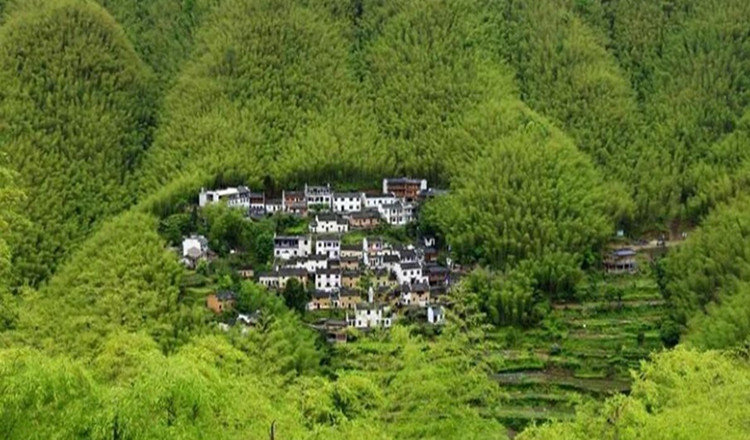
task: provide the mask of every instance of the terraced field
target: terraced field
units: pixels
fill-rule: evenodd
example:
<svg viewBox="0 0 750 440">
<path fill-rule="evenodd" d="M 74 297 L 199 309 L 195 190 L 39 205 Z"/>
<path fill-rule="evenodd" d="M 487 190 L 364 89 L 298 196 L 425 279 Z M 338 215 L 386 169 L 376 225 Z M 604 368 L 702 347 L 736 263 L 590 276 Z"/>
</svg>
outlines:
<svg viewBox="0 0 750 440">
<path fill-rule="evenodd" d="M 588 301 L 572 304 L 553 304 L 550 314 L 540 327 L 524 331 L 513 329 L 498 330 L 493 336 L 499 349 L 491 355 L 497 370 L 493 377 L 507 394 L 504 406 L 493 414 L 509 428 L 511 436 L 530 423 L 572 417 L 577 405 L 589 399 L 601 399 L 615 392 L 629 392 L 632 370 L 637 369 L 641 361 L 662 348 L 659 332 L 660 321 L 664 310 L 664 302 L 650 274 L 606 278 L 597 282 L 596 291 Z"/>
</svg>

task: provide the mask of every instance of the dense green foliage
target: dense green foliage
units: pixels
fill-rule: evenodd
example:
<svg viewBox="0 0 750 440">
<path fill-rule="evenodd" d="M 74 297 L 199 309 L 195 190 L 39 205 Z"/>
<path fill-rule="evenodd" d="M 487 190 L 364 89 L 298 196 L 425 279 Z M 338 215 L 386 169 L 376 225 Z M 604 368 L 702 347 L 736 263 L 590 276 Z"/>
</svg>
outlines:
<svg viewBox="0 0 750 440">
<path fill-rule="evenodd" d="M 742 344 L 750 338 L 750 323 L 747 318 L 747 281 L 750 273 L 750 201 L 746 198 L 741 198 L 731 204 L 723 206 L 707 217 L 701 227 L 692 234 L 687 243 L 668 257 L 663 265 L 663 286 L 665 296 L 672 306 L 671 319 L 682 328 L 689 327 L 689 338 L 699 345 L 709 348 L 722 348 Z"/>
<path fill-rule="evenodd" d="M 617 187 L 606 186 L 588 158 L 577 150 L 557 133 L 546 128 L 541 121 L 530 119 L 522 129 L 494 140 L 495 144 L 485 156 L 458 172 L 449 195 L 439 198 L 424 210 L 425 221 L 440 231 L 459 259 L 465 262 L 475 262 L 506 270 L 520 268 L 533 278 L 537 287 L 550 293 L 563 293 L 573 290 L 586 255 L 598 249 L 612 233 L 615 221 L 625 214 L 627 205 L 618 198 Z"/>
<path fill-rule="evenodd" d="M 278 438 L 504 438 L 508 411 L 490 374 L 496 366 L 524 369 L 487 346 L 483 326 L 491 323 L 505 348 L 526 350 L 525 359 L 619 378 L 659 343 L 657 325 L 664 340 L 701 349 L 737 348 L 750 342 L 750 201 L 746 194 L 750 184 L 750 3 L 745 0 L 436 0 L 432 1 L 384 0 L 0 0 L 0 438 L 265 438 L 274 419 Z M 253 222 L 220 204 L 199 211 L 191 207 L 199 188 L 244 184 L 277 198 L 281 189 L 326 181 L 344 188 L 377 187 L 381 178 L 395 175 L 422 177 L 451 192 L 422 208 L 419 229 L 451 247 L 440 252 L 467 266 L 484 265 L 452 292 L 451 323 L 441 332 L 398 325 L 388 333 L 353 334 L 347 346 L 330 347 L 299 318 L 309 293 L 293 282 L 278 297 L 233 273 L 237 266 L 269 267 L 273 233 L 303 233 L 307 224 L 282 217 Z M 574 421 L 531 429 L 525 438 L 746 438 L 747 360 L 677 349 L 644 364 L 630 394 L 582 410 Z M 614 231 L 621 228 L 631 236 L 701 223 L 685 244 L 654 265 L 666 306 L 651 282 L 650 292 L 593 273 Z M 214 288 L 230 288 L 238 292 L 237 311 L 260 315 L 257 327 L 218 333 L 217 322 L 234 324 L 233 312 L 212 317 L 203 304 Z M 192 232 L 205 235 L 219 258 L 187 276 L 172 248 Z M 384 227 L 375 232 L 406 243 L 411 229 Z M 522 331 L 547 345 L 543 352 L 519 342 Z M 600 303 L 563 310 L 559 304 L 588 298 Z M 621 325 L 625 336 L 590 329 Z M 660 324 L 662 306 L 670 316 Z"/>
<path fill-rule="evenodd" d="M 18 8 L 0 30 L 0 150 L 5 152 L 11 168 L 18 172 L 19 184 L 29 195 L 24 210 L 34 224 L 15 245 L 14 269 L 32 283 L 40 281 L 53 272 L 70 245 L 82 239 L 99 219 L 123 209 L 132 198 L 123 186 L 137 166 L 142 153 L 150 141 L 154 115 L 148 73 L 115 21 L 101 8 L 89 2 L 60 0 Z"/>
<path fill-rule="evenodd" d="M 682 349 L 658 355 L 652 363 L 645 363 L 634 383 L 630 396 L 619 396 L 611 398 L 600 408 L 589 407 L 579 413 L 573 422 L 555 424 L 531 429 L 520 436 L 521 440 L 568 440 L 597 438 L 638 439 L 699 439 L 703 438 L 744 439 L 750 435 L 745 404 L 749 396 L 750 370 L 745 360 L 732 359 L 715 352 L 703 353 Z"/>
<path fill-rule="evenodd" d="M 76 353 L 81 355 L 97 351 L 106 335 L 119 331 L 144 331 L 151 335 L 166 351 L 187 336 L 182 333 L 195 320 L 201 318 L 183 309 L 178 286 L 182 271 L 174 256 L 165 249 L 165 244 L 155 231 L 155 219 L 139 214 L 126 214 L 109 223 L 94 235 L 71 260 L 66 263 L 50 282 L 37 293 L 28 293 L 24 300 L 27 305 L 19 318 L 17 336 L 28 343 L 46 348 L 56 353 Z"/>
</svg>

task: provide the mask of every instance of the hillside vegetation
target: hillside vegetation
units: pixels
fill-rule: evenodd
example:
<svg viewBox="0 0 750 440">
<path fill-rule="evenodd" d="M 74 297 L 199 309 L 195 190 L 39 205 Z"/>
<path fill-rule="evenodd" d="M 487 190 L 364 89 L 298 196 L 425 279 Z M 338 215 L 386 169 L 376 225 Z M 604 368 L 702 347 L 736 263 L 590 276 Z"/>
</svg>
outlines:
<svg viewBox="0 0 750 440">
<path fill-rule="evenodd" d="M 750 4 L 747 0 L 322 0 L 0 0 L 0 438 L 266 438 L 274 421 L 278 438 L 337 439 L 505 438 L 531 421 L 551 421 L 520 434 L 524 439 L 633 438 L 747 438 L 747 351 L 750 329 Z M 243 184 L 277 198 L 282 190 L 329 182 L 339 189 L 379 188 L 382 177 L 417 176 L 449 192 L 422 205 L 417 226 L 384 233 L 435 235 L 441 255 L 471 271 L 453 291 L 447 326 L 433 333 L 401 323 L 389 331 L 356 336 L 345 346 L 330 347 L 281 299 L 224 267 L 185 272 L 172 248 L 186 233 L 205 233 L 219 257 L 229 260 L 237 249 L 256 269 L 268 267 L 273 233 L 305 230 L 307 223 L 270 219 L 252 222 L 225 207 L 192 210 L 199 188 Z M 685 241 L 638 253 L 640 274 L 631 278 L 602 276 L 601 260 L 612 244 L 688 231 Z M 220 332 L 204 301 L 210 290 L 235 287 L 244 313 L 262 312 L 260 323 L 251 333 Z M 628 368 L 635 369 L 630 395 L 608 395 L 630 387 Z"/>
</svg>

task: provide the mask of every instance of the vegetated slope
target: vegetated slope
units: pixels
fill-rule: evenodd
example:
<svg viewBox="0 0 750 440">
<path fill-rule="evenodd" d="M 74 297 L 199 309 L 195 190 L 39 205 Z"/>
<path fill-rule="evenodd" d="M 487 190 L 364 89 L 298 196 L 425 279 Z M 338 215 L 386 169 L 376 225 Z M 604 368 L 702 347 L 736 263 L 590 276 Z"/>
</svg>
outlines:
<svg viewBox="0 0 750 440">
<path fill-rule="evenodd" d="M 278 6 L 260 2 L 249 4 L 227 3 L 201 34 L 197 58 L 187 67 L 167 101 L 165 123 L 158 133 L 156 145 L 144 169 L 144 188 L 150 190 L 178 177 L 199 173 L 247 176 L 256 185 L 260 182 L 275 188 L 310 181 L 336 181 L 348 184 L 373 183 L 386 174 L 420 175 L 446 184 L 456 164 L 467 160 L 486 145 L 458 145 L 456 131 L 462 131 L 468 117 L 478 118 L 480 106 L 501 104 L 512 107 L 517 104 L 517 93 L 507 72 L 501 65 L 483 62 L 471 30 L 476 23 L 469 2 L 424 3 L 398 2 L 381 5 L 364 1 L 356 10 L 290 5 Z"/>
<path fill-rule="evenodd" d="M 208 15 L 211 9 L 220 4 L 221 0 L 153 0 L 149 1 L 131 0 L 95 0 L 103 7 L 108 10 L 124 30 L 140 57 L 155 73 L 159 81 L 160 89 L 168 87 L 183 65 L 190 56 L 194 41 L 194 33 L 204 17 Z"/>
<path fill-rule="evenodd" d="M 179 281 L 183 271 L 173 253 L 165 249 L 165 242 L 156 232 L 156 220 L 142 214 L 126 213 L 109 221 L 84 244 L 38 292 L 26 292 L 23 299 L 25 306 L 19 318 L 16 336 L 27 344 L 47 349 L 54 353 L 83 355 L 97 352 L 104 338 L 119 331 L 141 331 L 150 335 L 166 350 L 176 345 L 187 327 L 191 326 L 190 311 L 180 302 Z"/>
<path fill-rule="evenodd" d="M 16 300 L 11 295 L 10 288 L 12 284 L 12 270 L 11 266 L 13 251 L 8 242 L 18 241 L 12 237 L 22 231 L 26 221 L 20 211 L 25 195 L 15 187 L 15 174 L 0 166 L 0 331 L 3 331 L 15 325 L 17 315 Z"/>
<path fill-rule="evenodd" d="M 629 160 L 639 119 L 635 97 L 626 75 L 617 64 L 617 60 L 606 49 L 600 37 L 568 8 L 567 1 L 544 2 L 522 1 L 486 2 L 485 14 L 490 22 L 485 44 L 514 68 L 523 101 L 533 109 L 549 117 L 572 137 L 580 149 L 588 154 L 611 175 L 617 176 L 619 168 L 628 164 L 622 162 Z"/>
<path fill-rule="evenodd" d="M 608 18 L 612 50 L 630 77 L 637 94 L 647 125 L 643 127 L 641 146 L 638 150 L 642 158 L 633 177 L 644 182 L 643 189 L 635 196 L 638 204 L 659 216 L 651 216 L 655 221 L 681 215 L 694 220 L 705 214 L 712 206 L 699 191 L 706 179 L 700 161 L 710 159 L 712 146 L 737 129 L 748 105 L 750 77 L 750 39 L 746 24 L 750 16 L 750 5 L 743 1 L 706 1 L 684 0 L 666 3 L 633 0 L 608 3 L 603 10 Z"/>
<path fill-rule="evenodd" d="M 673 340 L 677 337 L 676 332 L 687 330 L 688 340 L 699 346 L 707 348 L 725 348 L 744 345 L 750 336 L 750 317 L 747 306 L 748 290 L 747 281 L 750 276 L 750 200 L 744 197 L 729 204 L 717 208 L 689 238 L 687 243 L 669 255 L 664 263 L 662 284 L 665 297 L 671 305 L 671 317 L 674 328 L 665 328 L 665 335 Z"/>
<path fill-rule="evenodd" d="M 153 150 L 144 165 L 142 189 L 147 193 L 178 177 L 203 172 L 248 177 L 251 184 L 282 182 L 329 179 L 356 182 L 363 173 L 381 171 L 385 158 L 373 148 L 373 130 L 356 95 L 355 79 L 347 67 L 348 45 L 344 24 L 321 7 L 289 2 L 281 3 L 262 0 L 255 2 L 227 1 L 200 33 L 195 59 L 187 65 L 166 101 L 165 116 Z"/>
<path fill-rule="evenodd" d="M 698 439 L 718 436 L 727 439 L 746 439 L 750 433 L 747 423 L 747 411 L 742 403 L 749 398 L 750 372 L 746 361 L 731 358 L 716 352 L 697 352 L 681 348 L 657 355 L 652 362 L 644 363 L 641 374 L 636 378 L 629 396 L 619 395 L 608 399 L 600 409 L 590 407 L 580 410 L 574 421 L 531 428 L 517 438 L 521 440 L 581 440 L 593 438 L 618 438 L 624 440 L 648 438 L 654 440 L 681 438 Z"/>
<path fill-rule="evenodd" d="M 34 434 L 49 437 L 79 437 L 85 434 L 92 438 L 161 438 L 178 436 L 182 438 L 265 438 L 273 421 L 277 436 L 320 439 L 357 438 L 404 439 L 441 438 L 505 439 L 505 432 L 495 420 L 481 417 L 475 405 L 490 405 L 497 393 L 486 389 L 486 374 L 466 354 L 472 345 L 459 335 L 447 336 L 429 345 L 399 328 L 373 342 L 349 346 L 345 365 L 337 366 L 336 380 L 321 375 L 291 374 L 280 369 L 288 355 L 309 347 L 291 344 L 286 325 L 278 326 L 271 338 L 258 337 L 274 325 L 273 319 L 263 322 L 246 337 L 200 336 L 170 355 L 164 355 L 147 334 L 116 332 L 103 337 L 102 349 L 75 360 L 59 355 L 55 356 L 25 348 L 0 350 L 0 403 L 5 410 L 0 415 L 0 436 L 9 439 L 24 439 Z M 299 327 L 295 334 L 310 332 Z"/>
<path fill-rule="evenodd" d="M 548 293 L 570 293 L 579 279 L 585 256 L 598 249 L 611 234 L 614 221 L 628 213 L 628 197 L 607 186 L 589 158 L 577 150 L 572 143 L 540 117 L 526 110 L 506 122 L 519 128 L 492 136 L 493 128 L 476 126 L 466 132 L 468 138 L 490 135 L 486 152 L 470 164 L 457 170 L 449 195 L 439 198 L 425 208 L 424 222 L 441 232 L 457 257 L 463 262 L 478 263 L 503 270 L 520 269 L 533 279 L 535 286 Z"/>
<path fill-rule="evenodd" d="M 395 171 L 400 174 L 424 176 L 433 182 L 446 183 L 455 171 L 455 165 L 471 158 L 473 152 L 481 151 L 487 145 L 459 143 L 455 132 L 478 120 L 466 121 L 467 117 L 477 117 L 479 107 L 490 105 L 514 106 L 517 95 L 507 68 L 488 59 L 480 49 L 481 30 L 484 26 L 479 18 L 474 0 L 425 2 L 397 1 L 392 2 L 362 1 L 351 17 L 355 36 L 353 54 L 354 68 L 361 81 L 361 90 L 377 123 L 377 143 L 395 162 Z"/>
<path fill-rule="evenodd" d="M 119 27 L 103 9 L 88 1 L 56 0 L 39 5 L 15 8 L 0 30 L 0 151 L 6 154 L 10 168 L 18 172 L 20 185 L 28 195 L 24 210 L 34 225 L 22 234 L 20 243 L 15 243 L 14 270 L 32 285 L 46 278 L 72 245 L 85 236 L 98 220 L 122 209 L 133 199 L 125 186 L 150 140 L 153 117 L 153 103 L 149 76 Z"/>
<path fill-rule="evenodd" d="M 743 1 L 682 1 L 663 3 L 638 0 L 609 2 L 575 2 L 560 0 L 553 2 L 487 2 L 486 12 L 492 24 L 489 43 L 516 70 L 523 98 L 532 108 L 554 119 L 601 165 L 608 176 L 628 184 L 636 204 L 635 217 L 640 227 L 651 227 L 679 217 L 696 220 L 712 206 L 693 200 L 704 176 L 698 163 L 710 155 L 711 145 L 734 131 L 748 104 L 748 53 L 750 46 L 745 24 L 750 16 L 750 7 Z"/>
</svg>

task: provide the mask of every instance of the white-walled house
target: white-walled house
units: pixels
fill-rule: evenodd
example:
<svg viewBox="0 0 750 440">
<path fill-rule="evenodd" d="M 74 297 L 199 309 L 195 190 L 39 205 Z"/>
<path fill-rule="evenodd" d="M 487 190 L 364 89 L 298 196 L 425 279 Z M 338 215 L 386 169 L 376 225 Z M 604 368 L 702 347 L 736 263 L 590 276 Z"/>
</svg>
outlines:
<svg viewBox="0 0 750 440">
<path fill-rule="evenodd" d="M 427 283 L 427 279 L 423 274 L 422 266 L 417 263 L 399 263 L 394 266 L 394 271 L 396 275 L 399 285 L 421 283 Z"/>
<path fill-rule="evenodd" d="M 293 279 L 297 279 L 301 284 L 306 285 L 308 280 L 308 273 L 305 269 L 287 268 L 283 268 L 281 269 L 259 275 L 259 284 L 260 284 L 270 289 L 284 289 L 289 280 Z"/>
<path fill-rule="evenodd" d="M 312 241 L 310 236 L 274 236 L 274 257 L 278 259 L 283 259 L 287 260 L 291 258 L 309 256 L 312 250 Z"/>
<path fill-rule="evenodd" d="M 315 215 L 315 218 L 309 223 L 309 229 L 311 233 L 321 234 L 342 233 L 348 232 L 349 226 L 348 222 L 336 214 L 330 213 L 320 213 Z"/>
<path fill-rule="evenodd" d="M 251 191 L 246 186 L 240 186 L 214 190 L 206 190 L 204 187 L 199 194 L 199 206 L 203 207 L 209 204 L 224 201 L 231 207 L 239 207 L 249 209 L 251 204 Z"/>
<path fill-rule="evenodd" d="M 326 255 L 328 259 L 336 260 L 340 258 L 341 248 L 341 241 L 339 235 L 320 235 L 316 237 L 315 252 L 318 255 Z"/>
<path fill-rule="evenodd" d="M 427 284 L 419 283 L 414 284 L 405 284 L 400 287 L 400 293 L 398 301 L 402 306 L 413 306 L 426 307 L 430 302 L 430 289 Z"/>
<path fill-rule="evenodd" d="M 346 319 L 349 326 L 359 329 L 384 328 L 391 328 L 393 319 L 390 308 L 387 306 L 369 303 L 361 303 L 356 305 L 352 316 L 347 311 Z"/>
<path fill-rule="evenodd" d="M 192 235 L 183 239 L 182 246 L 182 256 L 187 257 L 191 255 L 191 249 L 193 255 L 197 255 L 196 252 L 198 252 L 202 255 L 208 251 L 208 241 L 205 236 L 199 235 Z"/>
<path fill-rule="evenodd" d="M 393 204 L 398 202 L 399 200 L 395 195 L 391 194 L 368 195 L 362 194 L 362 201 L 364 209 L 378 209 L 383 206 Z"/>
<path fill-rule="evenodd" d="M 278 212 L 283 212 L 283 203 L 282 199 L 269 199 L 266 200 L 264 209 L 266 214 L 272 215 Z"/>
<path fill-rule="evenodd" d="M 435 325 L 439 325 L 444 323 L 445 319 L 445 314 L 444 310 L 442 306 L 431 305 L 427 307 L 427 319 L 428 323 Z"/>
<path fill-rule="evenodd" d="M 330 292 L 338 292 L 341 288 L 341 270 L 337 269 L 323 269 L 317 271 L 315 275 L 315 288 L 317 291 Z"/>
<path fill-rule="evenodd" d="M 413 205 L 399 201 L 398 202 L 383 205 L 378 208 L 379 212 L 386 223 L 396 226 L 402 226 L 414 221 L 414 210 Z"/>
<path fill-rule="evenodd" d="M 361 211 L 362 205 L 363 193 L 350 192 L 346 193 L 333 193 L 333 211 L 339 213 L 351 213 Z"/>
<path fill-rule="evenodd" d="M 204 236 L 198 235 L 192 235 L 192 236 L 184 238 L 182 244 L 182 256 L 181 263 L 190 268 L 195 268 L 198 261 L 203 261 L 207 259 L 209 250 L 208 241 Z"/>
<path fill-rule="evenodd" d="M 277 269 L 286 268 L 304 269 L 310 273 L 315 273 L 319 270 L 328 268 L 328 260 L 326 255 L 311 254 L 306 257 L 294 258 L 288 260 L 284 260 L 279 264 L 276 265 Z"/>
<path fill-rule="evenodd" d="M 308 209 L 309 209 L 315 206 L 323 206 L 327 209 L 331 209 L 333 196 L 330 185 L 322 186 L 308 186 L 306 183 L 304 190 L 304 194 Z"/>
</svg>

